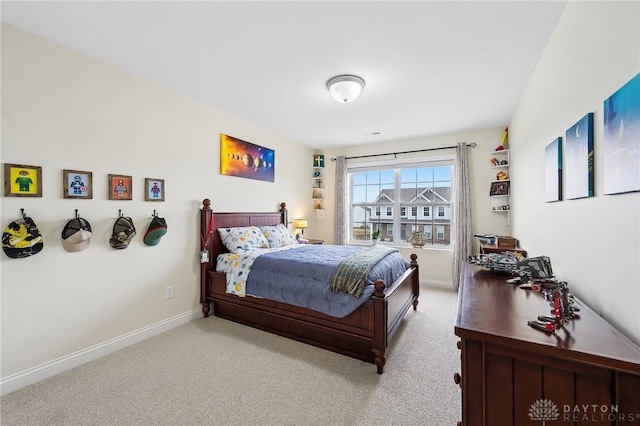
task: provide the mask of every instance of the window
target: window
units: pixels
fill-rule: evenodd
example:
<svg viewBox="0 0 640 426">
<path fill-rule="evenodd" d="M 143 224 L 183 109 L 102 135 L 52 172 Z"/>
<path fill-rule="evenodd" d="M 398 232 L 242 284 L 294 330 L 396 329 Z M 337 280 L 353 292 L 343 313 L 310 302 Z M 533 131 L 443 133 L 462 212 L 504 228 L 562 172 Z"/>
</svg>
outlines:
<svg viewBox="0 0 640 426">
<path fill-rule="evenodd" d="M 425 226 L 424 231 L 425 240 L 429 242 L 432 238 L 432 226 Z"/>
<path fill-rule="evenodd" d="M 392 165 L 362 166 L 348 166 L 349 204 L 349 231 L 348 243 L 365 244 L 371 240 L 371 234 L 380 227 L 384 230 L 380 238 L 381 243 L 391 243 L 395 245 L 409 245 L 408 240 L 415 230 L 424 234 L 427 245 L 450 246 L 452 195 L 453 159 L 435 161 L 426 161 L 402 164 L 396 164 L 395 159 Z"/>
</svg>

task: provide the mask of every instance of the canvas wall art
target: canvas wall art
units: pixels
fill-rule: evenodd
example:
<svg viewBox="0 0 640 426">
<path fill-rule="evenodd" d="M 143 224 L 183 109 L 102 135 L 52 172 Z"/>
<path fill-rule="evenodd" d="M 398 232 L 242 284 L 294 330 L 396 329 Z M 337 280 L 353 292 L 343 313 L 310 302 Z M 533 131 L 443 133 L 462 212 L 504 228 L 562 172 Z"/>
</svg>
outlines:
<svg viewBox="0 0 640 426">
<path fill-rule="evenodd" d="M 593 135 L 593 113 L 589 113 L 566 131 L 564 156 L 565 160 L 564 168 L 565 180 L 564 191 L 565 199 L 576 199 L 594 196 L 594 158 Z"/>
<path fill-rule="evenodd" d="M 220 140 L 220 171 L 222 175 L 234 176 L 272 182 L 275 182 L 275 152 L 270 149 L 226 135 L 221 133 Z"/>
<path fill-rule="evenodd" d="M 625 85 L 604 101 L 603 181 L 603 194 L 613 194 L 640 191 L 640 73 L 628 81 Z"/>
<path fill-rule="evenodd" d="M 562 138 L 559 137 L 545 148 L 545 202 L 553 202 L 562 200 Z"/>
</svg>

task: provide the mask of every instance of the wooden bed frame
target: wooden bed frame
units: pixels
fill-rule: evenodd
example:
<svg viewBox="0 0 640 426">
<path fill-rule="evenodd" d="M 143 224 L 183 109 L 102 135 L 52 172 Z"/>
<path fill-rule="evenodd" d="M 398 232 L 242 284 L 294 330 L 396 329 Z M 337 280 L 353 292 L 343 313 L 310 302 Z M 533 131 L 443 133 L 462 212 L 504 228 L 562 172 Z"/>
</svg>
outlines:
<svg viewBox="0 0 640 426">
<path fill-rule="evenodd" d="M 385 351 L 393 335 L 411 306 L 417 310 L 419 291 L 419 273 L 416 254 L 411 254 L 411 267 L 394 283 L 387 288 L 381 279 L 375 283 L 375 292 L 371 298 L 352 313 L 340 319 L 311 310 L 265 299 L 248 296 L 242 297 L 226 293 L 226 275 L 215 271 L 217 256 L 228 251 L 219 238 L 218 228 L 249 226 L 271 226 L 281 223 L 288 225 L 286 205 L 282 202 L 279 212 L 265 213 L 219 213 L 211 211 L 209 199 L 205 199 L 201 211 L 201 247 L 208 252 L 208 261 L 201 264 L 201 302 L 204 316 L 209 317 L 211 303 L 215 316 L 250 326 L 358 359 L 376 364 L 378 374 L 382 374 L 385 363 Z"/>
</svg>

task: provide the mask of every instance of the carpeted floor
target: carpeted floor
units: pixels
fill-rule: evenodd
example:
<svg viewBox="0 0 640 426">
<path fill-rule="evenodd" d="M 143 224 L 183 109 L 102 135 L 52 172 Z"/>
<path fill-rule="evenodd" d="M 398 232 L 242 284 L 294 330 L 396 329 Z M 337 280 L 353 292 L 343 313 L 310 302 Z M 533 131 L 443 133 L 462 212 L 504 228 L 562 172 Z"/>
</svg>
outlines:
<svg viewBox="0 0 640 426">
<path fill-rule="evenodd" d="M 461 396 L 459 387 L 453 383 L 453 374 L 460 371 L 460 353 L 456 346 L 454 327 L 457 293 L 451 290 L 422 286 L 418 311 L 409 311 L 388 349 L 385 373 L 378 376 L 374 365 L 217 318 L 199 319 L 46 380 L 16 391 L 3 397 L 0 412 L 2 425 L 363 425 L 436 425 L 454 424 L 461 419 Z"/>
</svg>

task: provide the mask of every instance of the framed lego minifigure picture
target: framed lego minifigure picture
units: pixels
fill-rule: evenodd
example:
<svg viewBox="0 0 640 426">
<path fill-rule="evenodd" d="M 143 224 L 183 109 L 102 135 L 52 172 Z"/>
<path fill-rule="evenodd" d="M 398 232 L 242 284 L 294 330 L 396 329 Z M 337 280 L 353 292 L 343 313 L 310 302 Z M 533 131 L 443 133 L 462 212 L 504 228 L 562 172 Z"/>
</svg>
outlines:
<svg viewBox="0 0 640 426">
<path fill-rule="evenodd" d="M 132 177 L 125 175 L 109 174 L 109 200 L 132 200 Z"/>
<path fill-rule="evenodd" d="M 145 178 L 145 201 L 165 201 L 165 190 L 164 179 Z"/>
<path fill-rule="evenodd" d="M 92 199 L 93 195 L 92 190 L 92 172 L 86 171 L 69 170 L 65 169 L 63 172 L 63 198 L 86 199 Z"/>
<path fill-rule="evenodd" d="M 42 168 L 39 166 L 12 164 L 5 163 L 4 168 L 5 192 L 5 196 L 18 197 L 42 197 Z"/>
</svg>

